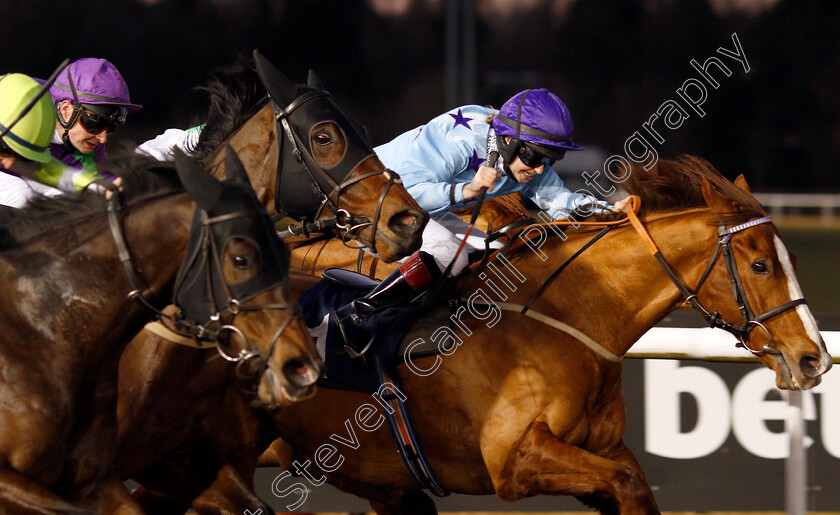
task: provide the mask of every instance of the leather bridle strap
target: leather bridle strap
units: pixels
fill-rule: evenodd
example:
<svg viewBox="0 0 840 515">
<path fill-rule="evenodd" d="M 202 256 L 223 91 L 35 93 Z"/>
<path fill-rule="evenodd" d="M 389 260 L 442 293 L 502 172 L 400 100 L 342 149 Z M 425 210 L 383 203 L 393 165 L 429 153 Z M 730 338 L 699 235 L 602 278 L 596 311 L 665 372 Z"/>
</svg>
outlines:
<svg viewBox="0 0 840 515">
<path fill-rule="evenodd" d="M 533 304 L 573 260 L 594 244 L 617 225 L 609 225 L 605 227 L 557 268 L 552 274 L 539 288 L 522 308 L 521 313 L 526 314 Z"/>
<path fill-rule="evenodd" d="M 756 317 L 749 305 L 744 287 L 729 243 L 733 234 L 772 221 L 770 216 L 761 217 L 730 228 L 720 227 L 717 247 L 696 288 L 692 291 L 681 280 L 667 262 L 648 232 L 633 210 L 628 208 L 627 216 L 633 226 L 642 238 L 651 254 L 658 262 L 673 283 L 691 306 L 702 314 L 711 327 L 725 330 L 740 339 L 737 346 L 744 348 L 754 355 L 759 356 L 763 354 L 780 354 L 780 351 L 769 343 L 772 339 L 770 332 L 762 323 L 767 320 L 796 307 L 807 303 L 804 298 L 794 299 L 767 311 Z M 718 312 L 711 312 L 702 305 L 697 296 L 700 289 L 708 277 L 719 255 L 724 257 L 735 300 L 744 319 L 744 325 L 738 325 L 724 320 Z M 745 344 L 750 332 L 754 327 L 761 327 L 768 336 L 768 342 L 761 350 L 751 349 Z"/>
<path fill-rule="evenodd" d="M 314 216 L 314 220 L 318 220 L 323 209 L 327 207 L 332 211 L 336 218 L 339 230 L 344 222 L 341 218 L 349 219 L 353 218 L 355 223 L 352 227 L 346 229 L 342 240 L 354 231 L 369 224 L 373 226 L 371 241 L 371 251 L 376 252 L 376 228 L 384 200 L 391 186 L 398 177 L 396 173 L 386 168 L 372 172 L 338 183 L 324 171 L 322 167 L 306 152 L 301 142 L 292 128 L 288 118 L 292 112 L 307 101 L 320 96 L 328 96 L 328 92 L 320 91 L 313 91 L 296 98 L 290 105 L 283 109 L 272 102 L 278 127 L 277 134 L 284 133 L 292 148 L 291 152 L 306 172 L 311 183 L 321 195 L 321 203 Z M 340 194 L 352 185 L 360 181 L 382 173 L 387 173 L 389 180 L 377 204 L 374 221 L 369 223 L 366 217 L 352 217 L 349 213 L 339 207 Z M 327 192 L 323 189 L 315 174 L 329 184 L 331 191 Z M 281 160 L 278 160 L 278 178 L 280 175 Z"/>
<path fill-rule="evenodd" d="M 126 241 L 122 226 L 122 221 L 120 216 L 121 204 L 121 194 L 113 194 L 108 201 L 107 214 L 109 227 L 118 253 L 118 257 L 124 268 L 132 289 L 128 294 L 128 298 L 133 299 L 142 307 L 149 312 L 154 319 L 158 319 L 165 314 L 156 308 L 143 296 L 137 272 L 133 264 L 131 254 Z"/>
</svg>

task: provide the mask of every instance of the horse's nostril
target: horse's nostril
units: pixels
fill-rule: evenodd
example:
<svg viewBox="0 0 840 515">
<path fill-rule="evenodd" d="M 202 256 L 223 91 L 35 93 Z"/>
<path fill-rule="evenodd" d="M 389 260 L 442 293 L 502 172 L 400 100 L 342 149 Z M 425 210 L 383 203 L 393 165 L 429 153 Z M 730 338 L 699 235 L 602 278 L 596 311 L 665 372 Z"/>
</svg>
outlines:
<svg viewBox="0 0 840 515">
<path fill-rule="evenodd" d="M 422 231 L 427 221 L 426 216 L 424 212 L 412 209 L 408 209 L 395 214 L 390 217 L 388 221 L 388 227 L 396 234 L 403 237 L 412 237 Z"/>
<path fill-rule="evenodd" d="M 301 359 L 293 359 L 284 364 L 283 370 L 286 379 L 293 384 L 299 385 L 301 386 L 306 385 L 309 374 L 309 368 Z"/>
<path fill-rule="evenodd" d="M 395 223 L 399 225 L 407 227 L 417 224 L 418 220 L 416 215 L 409 213 L 402 213 L 395 216 Z"/>
<path fill-rule="evenodd" d="M 800 361 L 800 367 L 802 371 L 806 376 L 811 377 L 817 377 L 820 373 L 820 361 L 816 358 L 808 356 L 809 357 L 803 357 Z"/>
</svg>

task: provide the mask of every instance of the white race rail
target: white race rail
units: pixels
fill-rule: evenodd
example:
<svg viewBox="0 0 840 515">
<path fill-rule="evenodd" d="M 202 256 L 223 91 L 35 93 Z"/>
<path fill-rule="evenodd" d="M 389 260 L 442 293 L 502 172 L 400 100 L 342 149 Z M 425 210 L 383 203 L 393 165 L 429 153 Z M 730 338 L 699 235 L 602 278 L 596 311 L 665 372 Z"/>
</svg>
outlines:
<svg viewBox="0 0 840 515">
<path fill-rule="evenodd" d="M 743 349 L 735 347 L 736 338 L 723 330 L 706 328 L 655 327 L 649 331 L 631 348 L 625 357 L 655 359 L 689 359 L 711 361 L 738 362 L 756 362 L 759 360 Z M 790 453 L 785 465 L 786 501 L 786 511 L 788 515 L 804 515 L 807 511 L 807 466 L 804 442 L 805 434 L 805 423 L 802 412 L 802 402 L 801 391 L 786 392 L 789 404 L 788 415 L 785 427 L 790 436 Z M 840 331 L 821 331 L 827 349 L 835 364 L 840 362 Z"/>
<path fill-rule="evenodd" d="M 768 211 L 772 216 L 779 216 L 791 213 L 785 213 L 786 209 L 795 209 L 799 208 L 814 209 L 818 209 L 821 215 L 824 220 L 830 220 L 837 215 L 837 210 L 840 209 L 840 195 L 836 194 L 810 194 L 788 193 L 756 193 L 755 197 Z"/>
<path fill-rule="evenodd" d="M 741 362 L 758 362 L 758 359 L 754 357 L 744 349 L 735 347 L 736 338 L 723 330 L 708 328 L 655 327 L 650 330 L 631 348 L 625 357 L 638 358 L 677 359 L 694 359 L 710 361 Z M 840 363 L 840 331 L 821 331 L 824 340 L 828 351 L 835 363 Z"/>
</svg>

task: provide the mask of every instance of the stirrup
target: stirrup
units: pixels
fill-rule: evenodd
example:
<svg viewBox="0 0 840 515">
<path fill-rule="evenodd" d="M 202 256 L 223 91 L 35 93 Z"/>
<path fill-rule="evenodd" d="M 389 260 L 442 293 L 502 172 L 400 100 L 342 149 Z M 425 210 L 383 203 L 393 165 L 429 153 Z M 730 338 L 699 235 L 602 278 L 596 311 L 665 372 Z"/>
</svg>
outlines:
<svg viewBox="0 0 840 515">
<path fill-rule="evenodd" d="M 365 354 L 369 351 L 373 344 L 375 336 L 371 336 L 370 340 L 368 342 L 362 349 L 358 351 L 351 346 L 345 342 L 344 347 L 345 351 L 351 359 L 364 359 Z"/>
</svg>

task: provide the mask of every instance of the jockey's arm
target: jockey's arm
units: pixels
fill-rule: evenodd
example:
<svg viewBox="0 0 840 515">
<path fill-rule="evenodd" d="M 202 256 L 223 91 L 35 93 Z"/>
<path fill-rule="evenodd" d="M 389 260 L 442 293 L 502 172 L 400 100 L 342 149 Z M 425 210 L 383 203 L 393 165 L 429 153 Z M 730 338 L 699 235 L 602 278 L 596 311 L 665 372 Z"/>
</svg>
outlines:
<svg viewBox="0 0 840 515">
<path fill-rule="evenodd" d="M 168 129 L 163 133 L 150 140 L 143 143 L 137 147 L 136 152 L 147 155 L 161 161 L 173 160 L 173 152 L 176 147 L 190 155 L 195 148 L 205 124 L 197 126 L 185 130 L 177 129 Z"/>
<path fill-rule="evenodd" d="M 412 139 L 396 140 L 375 149 L 387 166 L 394 168 L 401 177 L 406 188 L 419 205 L 433 216 L 447 212 L 451 209 L 453 197 L 456 203 L 464 200 L 463 183 L 454 183 L 453 178 L 456 173 L 467 168 L 468 158 L 467 142 L 450 139 L 438 126 L 427 125 L 421 133 Z M 399 162 L 388 162 L 391 154 L 398 156 Z"/>
<path fill-rule="evenodd" d="M 65 192 L 74 192 L 89 191 L 103 195 L 108 190 L 97 184 L 102 177 L 97 170 L 75 168 L 53 158 L 46 163 L 25 162 L 21 161 L 14 164 L 13 171 L 23 177 Z"/>
<path fill-rule="evenodd" d="M 579 220 L 595 213 L 609 212 L 613 207 L 608 202 L 596 199 L 583 191 L 572 192 L 567 188 L 562 180 L 553 169 L 547 167 L 539 182 L 528 188 L 523 192 L 528 196 L 542 209 L 548 211 L 552 218 L 557 219 L 566 217 L 572 214 Z"/>
</svg>

